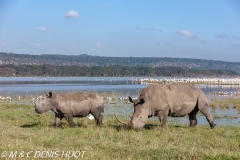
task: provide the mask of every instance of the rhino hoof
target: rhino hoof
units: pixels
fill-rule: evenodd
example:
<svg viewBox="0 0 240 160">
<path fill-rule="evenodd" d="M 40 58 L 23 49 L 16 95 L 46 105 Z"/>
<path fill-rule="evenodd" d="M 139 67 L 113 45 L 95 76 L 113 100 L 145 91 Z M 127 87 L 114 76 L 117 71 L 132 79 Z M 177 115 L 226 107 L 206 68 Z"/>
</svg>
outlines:
<svg viewBox="0 0 240 160">
<path fill-rule="evenodd" d="M 212 130 L 216 125 L 215 123 L 211 123 L 210 126 Z"/>
<path fill-rule="evenodd" d="M 191 120 L 190 123 L 190 127 L 193 127 L 197 125 L 198 124 L 196 120 Z"/>
</svg>

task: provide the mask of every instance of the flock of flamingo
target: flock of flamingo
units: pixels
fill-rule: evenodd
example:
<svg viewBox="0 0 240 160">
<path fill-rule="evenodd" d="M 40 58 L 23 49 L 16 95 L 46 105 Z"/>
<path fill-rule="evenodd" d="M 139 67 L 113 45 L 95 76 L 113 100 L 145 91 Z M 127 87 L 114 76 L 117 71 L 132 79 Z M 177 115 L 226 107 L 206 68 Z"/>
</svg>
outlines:
<svg viewBox="0 0 240 160">
<path fill-rule="evenodd" d="M 206 84 L 211 84 L 228 85 L 240 85 L 240 78 L 165 78 L 161 79 L 151 78 L 136 78 L 138 79 L 134 79 L 134 81 L 139 81 L 143 83 L 153 83 L 176 82 L 189 83 Z"/>
</svg>

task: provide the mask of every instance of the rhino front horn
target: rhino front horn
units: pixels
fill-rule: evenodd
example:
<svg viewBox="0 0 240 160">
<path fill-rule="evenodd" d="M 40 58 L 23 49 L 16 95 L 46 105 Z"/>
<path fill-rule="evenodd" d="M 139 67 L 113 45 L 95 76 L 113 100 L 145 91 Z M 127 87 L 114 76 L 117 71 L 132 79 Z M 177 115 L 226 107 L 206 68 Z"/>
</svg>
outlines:
<svg viewBox="0 0 240 160">
<path fill-rule="evenodd" d="M 119 119 L 117 117 L 114 110 L 113 110 L 115 118 L 121 123 L 125 125 L 129 125 L 129 123 L 127 122 L 122 121 Z"/>
</svg>

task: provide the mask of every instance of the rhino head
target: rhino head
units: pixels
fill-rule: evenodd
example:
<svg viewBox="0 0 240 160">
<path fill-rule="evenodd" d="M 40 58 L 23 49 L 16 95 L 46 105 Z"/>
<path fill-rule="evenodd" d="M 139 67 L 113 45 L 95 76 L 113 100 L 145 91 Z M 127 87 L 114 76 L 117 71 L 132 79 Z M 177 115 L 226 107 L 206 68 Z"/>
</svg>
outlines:
<svg viewBox="0 0 240 160">
<path fill-rule="evenodd" d="M 39 113 L 40 114 L 41 114 L 50 110 L 51 110 L 53 105 L 52 104 L 52 99 L 51 101 L 52 93 L 53 92 L 49 92 L 48 95 L 46 92 L 46 97 L 42 102 L 38 102 L 36 103 L 35 101 L 35 112 Z"/>
<path fill-rule="evenodd" d="M 130 97 L 129 96 L 129 101 L 134 104 L 134 112 L 132 116 L 129 117 L 131 118 L 130 122 L 126 122 L 122 121 L 116 117 L 115 111 L 114 114 L 116 118 L 119 122 L 128 126 L 130 126 L 138 131 L 140 131 L 143 127 L 147 121 L 148 119 L 148 107 L 146 107 L 146 105 L 145 100 L 141 98 L 142 99 L 138 99 L 134 100 Z"/>
</svg>

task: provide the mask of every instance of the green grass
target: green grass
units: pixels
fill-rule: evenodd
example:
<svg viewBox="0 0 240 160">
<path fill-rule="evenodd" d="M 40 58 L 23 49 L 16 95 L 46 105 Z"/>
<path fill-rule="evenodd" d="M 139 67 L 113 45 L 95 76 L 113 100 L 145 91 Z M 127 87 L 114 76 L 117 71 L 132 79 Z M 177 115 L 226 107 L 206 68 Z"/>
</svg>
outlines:
<svg viewBox="0 0 240 160">
<path fill-rule="evenodd" d="M 34 108 L 31 106 L 18 104 L 0 104 L 0 155 L 6 150 L 8 154 L 12 151 L 17 151 L 17 159 L 24 159 L 18 156 L 20 152 L 29 153 L 32 159 L 44 159 L 39 157 L 34 158 L 34 153 L 40 151 L 51 151 L 60 153 L 70 151 L 86 151 L 82 159 L 151 159 L 180 159 L 184 160 L 208 159 L 214 159 L 218 160 L 223 159 L 240 159 L 240 128 L 235 126 L 218 126 L 212 130 L 208 125 L 199 125 L 193 128 L 189 128 L 188 125 L 177 125 L 169 124 L 166 131 L 158 126 L 159 122 L 155 121 L 148 122 L 144 129 L 140 133 L 121 125 L 113 118 L 104 119 L 104 125 L 100 128 L 95 126 L 95 121 L 91 121 L 86 118 L 75 118 L 74 120 L 77 125 L 75 128 L 70 128 L 64 119 L 63 124 L 60 128 L 56 129 L 52 127 L 54 120 L 54 115 L 50 112 L 40 115 L 34 112 Z M 61 157 L 58 155 L 53 159 L 68 159 L 67 157 Z M 16 159 L 14 158 L 5 158 L 8 159 Z M 77 159 L 73 157 L 71 159 Z"/>
</svg>

